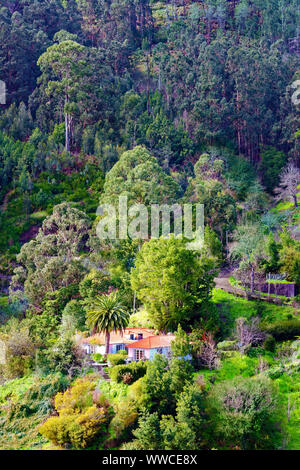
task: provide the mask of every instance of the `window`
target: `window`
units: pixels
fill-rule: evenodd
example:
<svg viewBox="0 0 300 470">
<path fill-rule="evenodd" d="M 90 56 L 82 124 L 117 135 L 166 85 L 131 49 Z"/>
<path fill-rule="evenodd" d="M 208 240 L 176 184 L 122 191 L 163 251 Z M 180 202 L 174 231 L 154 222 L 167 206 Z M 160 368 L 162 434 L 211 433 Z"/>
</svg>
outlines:
<svg viewBox="0 0 300 470">
<path fill-rule="evenodd" d="M 121 350 L 124 350 L 124 345 L 123 344 L 120 344 L 116 345 L 116 350 L 117 352 Z"/>
<path fill-rule="evenodd" d="M 144 339 L 143 338 L 143 334 L 142 333 L 138 333 L 138 340 Z"/>
<path fill-rule="evenodd" d="M 140 349 L 135 349 L 135 352 L 134 357 L 136 361 L 142 360 L 144 357 L 144 350 Z"/>
<path fill-rule="evenodd" d="M 157 353 L 160 354 L 164 353 L 163 352 L 163 347 L 162 349 L 161 347 L 157 349 Z"/>
</svg>

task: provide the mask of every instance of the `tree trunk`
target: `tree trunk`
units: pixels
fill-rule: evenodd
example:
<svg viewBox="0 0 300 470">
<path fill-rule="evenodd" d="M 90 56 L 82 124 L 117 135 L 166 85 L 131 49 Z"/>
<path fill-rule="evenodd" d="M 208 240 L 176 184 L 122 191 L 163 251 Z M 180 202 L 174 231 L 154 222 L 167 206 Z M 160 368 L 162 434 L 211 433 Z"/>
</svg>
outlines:
<svg viewBox="0 0 300 470">
<path fill-rule="evenodd" d="M 133 314 L 135 314 L 136 306 L 136 289 L 134 292 L 133 307 Z"/>
<path fill-rule="evenodd" d="M 251 292 L 253 295 L 254 291 L 254 268 L 251 264 Z"/>
<path fill-rule="evenodd" d="M 105 348 L 105 356 L 106 358 L 109 352 L 110 340 L 110 332 L 107 331 L 106 333 Z"/>
<path fill-rule="evenodd" d="M 297 208 L 298 207 L 297 196 L 298 195 L 294 195 L 293 197 L 294 201 L 294 207 Z"/>
<path fill-rule="evenodd" d="M 70 148 L 69 137 L 69 117 L 67 113 L 65 113 L 65 148 L 66 152 L 69 152 Z"/>
<path fill-rule="evenodd" d="M 65 149 L 68 153 L 70 150 L 70 117 L 66 109 L 65 110 Z M 68 104 L 69 100 L 68 95 L 66 95 L 65 100 L 65 109 Z"/>
</svg>

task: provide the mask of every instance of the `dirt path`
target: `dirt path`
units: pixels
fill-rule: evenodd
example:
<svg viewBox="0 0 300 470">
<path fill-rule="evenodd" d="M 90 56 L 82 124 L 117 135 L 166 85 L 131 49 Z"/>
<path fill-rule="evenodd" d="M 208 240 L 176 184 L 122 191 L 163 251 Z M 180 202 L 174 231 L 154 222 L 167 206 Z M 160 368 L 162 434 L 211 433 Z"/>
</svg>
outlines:
<svg viewBox="0 0 300 470">
<path fill-rule="evenodd" d="M 219 289 L 226 291 L 233 294 L 238 295 L 246 296 L 246 294 L 244 290 L 240 288 L 233 286 L 229 281 L 229 274 L 227 277 L 223 277 L 221 272 L 220 274 L 216 279 L 215 277 L 216 288 Z"/>
<path fill-rule="evenodd" d="M 281 305 L 283 303 L 280 299 L 272 297 L 268 298 L 267 296 L 262 295 L 258 292 L 252 293 L 250 291 L 246 291 L 245 289 L 234 286 L 230 283 L 229 278 L 232 274 L 232 272 L 229 268 L 225 268 L 220 272 L 218 277 L 214 279 L 217 289 L 220 289 L 229 293 L 237 296 L 246 298 L 249 300 L 261 300 Z"/>
</svg>

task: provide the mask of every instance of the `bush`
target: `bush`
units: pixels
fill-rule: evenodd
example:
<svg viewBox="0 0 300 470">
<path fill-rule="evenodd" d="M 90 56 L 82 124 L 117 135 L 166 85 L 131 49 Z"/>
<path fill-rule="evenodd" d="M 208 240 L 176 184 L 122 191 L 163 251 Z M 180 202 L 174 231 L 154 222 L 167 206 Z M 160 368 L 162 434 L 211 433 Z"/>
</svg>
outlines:
<svg viewBox="0 0 300 470">
<path fill-rule="evenodd" d="M 266 327 L 265 328 L 266 333 L 273 336 L 276 341 L 286 341 L 296 339 L 300 334 L 300 320 L 287 320 L 285 321 L 280 321 Z"/>
<path fill-rule="evenodd" d="M 1 449 L 5 450 L 30 449 L 40 448 L 45 441 L 39 434 L 38 427 L 49 415 L 53 410 L 52 399 L 55 394 L 66 389 L 69 384 L 68 379 L 60 374 L 56 374 L 45 377 L 39 377 L 35 375 L 29 376 L 25 378 L 8 381 L 0 387 L 0 400 L 2 412 L 1 413 L 1 429 L 6 431 L 1 433 Z"/>
<path fill-rule="evenodd" d="M 96 384 L 93 380 L 93 376 L 82 379 L 77 379 L 72 387 L 64 393 L 58 393 L 55 398 L 55 406 L 58 416 L 54 416 L 48 419 L 40 428 L 40 433 L 56 445 L 67 447 L 71 446 L 76 449 L 82 449 L 86 448 L 95 442 L 100 443 L 105 439 L 107 435 L 108 425 L 112 417 L 112 412 L 109 404 L 101 394 L 95 390 Z"/>
<path fill-rule="evenodd" d="M 276 342 L 275 338 L 271 335 L 268 335 L 263 345 L 263 346 L 265 350 L 273 353 L 274 351 L 275 353 L 276 346 Z"/>
<path fill-rule="evenodd" d="M 259 347 L 251 347 L 248 352 L 248 356 L 251 358 L 257 358 L 263 355 L 264 354 L 264 350 L 263 348 L 258 346 Z"/>
<path fill-rule="evenodd" d="M 283 420 L 283 411 L 278 390 L 270 380 L 264 377 L 251 378 L 237 377 L 233 380 L 226 381 L 219 383 L 213 387 L 207 398 L 207 408 L 210 418 L 211 431 L 216 440 L 214 445 L 224 449 L 234 448 L 245 450 L 274 449 L 279 448 L 282 444 L 282 430 L 279 425 Z"/>
<path fill-rule="evenodd" d="M 94 361 L 98 363 L 102 363 L 106 362 L 103 355 L 99 353 L 95 353 L 91 355 L 91 357 Z"/>
<path fill-rule="evenodd" d="M 217 345 L 217 349 L 221 351 L 234 351 L 236 350 L 236 346 L 237 340 L 231 341 L 228 340 L 220 342 Z"/>
<path fill-rule="evenodd" d="M 128 352 L 127 354 L 126 350 L 121 350 L 117 353 L 120 355 L 128 357 Z"/>
<path fill-rule="evenodd" d="M 129 364 L 125 364 L 117 365 L 109 369 L 108 373 L 111 379 L 116 382 L 121 383 L 119 382 L 124 382 L 124 377 L 127 382 L 129 373 L 132 377 L 131 383 L 134 382 L 145 375 L 147 370 L 147 364 L 143 360 L 138 362 L 133 362 Z"/>
<path fill-rule="evenodd" d="M 135 425 L 138 417 L 138 413 L 136 407 L 136 405 L 133 400 L 123 400 L 114 405 L 114 407 L 116 413 L 114 417 L 111 422 L 110 431 L 115 438 L 125 440 L 131 437 L 131 433 L 132 429 Z"/>
<path fill-rule="evenodd" d="M 105 432 L 106 428 L 107 418 L 104 410 L 100 409 L 93 405 L 84 412 L 77 415 L 64 415 L 57 417 L 51 417 L 41 426 L 40 431 L 44 436 L 57 445 L 63 446 L 70 444 L 76 449 L 84 449 L 97 437 L 101 434 L 101 430 Z"/>
<path fill-rule="evenodd" d="M 35 352 L 35 347 L 30 336 L 29 330 L 22 322 L 18 322 L 17 319 L 11 319 L 6 325 L 6 334 L 0 334 L 0 343 L 4 361 L 3 362 L 2 372 L 5 377 L 11 379 L 25 375 L 29 373 L 33 365 L 34 354 Z"/>
<path fill-rule="evenodd" d="M 107 358 L 109 362 L 112 366 L 116 366 L 118 365 L 125 364 L 125 358 L 128 356 L 123 354 L 118 353 L 116 354 L 109 354 L 108 353 Z"/>
</svg>

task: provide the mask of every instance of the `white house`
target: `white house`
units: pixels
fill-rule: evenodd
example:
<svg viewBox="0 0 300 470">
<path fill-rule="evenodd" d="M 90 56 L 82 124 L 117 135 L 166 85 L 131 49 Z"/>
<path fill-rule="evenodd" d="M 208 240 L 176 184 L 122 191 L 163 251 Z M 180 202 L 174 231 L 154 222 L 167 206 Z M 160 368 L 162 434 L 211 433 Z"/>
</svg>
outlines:
<svg viewBox="0 0 300 470">
<path fill-rule="evenodd" d="M 132 344 L 150 336 L 153 336 L 153 330 L 145 328 L 126 328 L 123 333 L 120 331 L 116 332 L 112 332 L 110 336 L 110 342 L 109 353 L 116 353 L 121 350 L 126 350 L 127 352 L 128 345 Z M 99 353 L 103 355 L 105 354 L 105 334 L 97 334 L 86 338 L 82 338 L 78 341 L 86 354 L 90 354 Z"/>
</svg>

